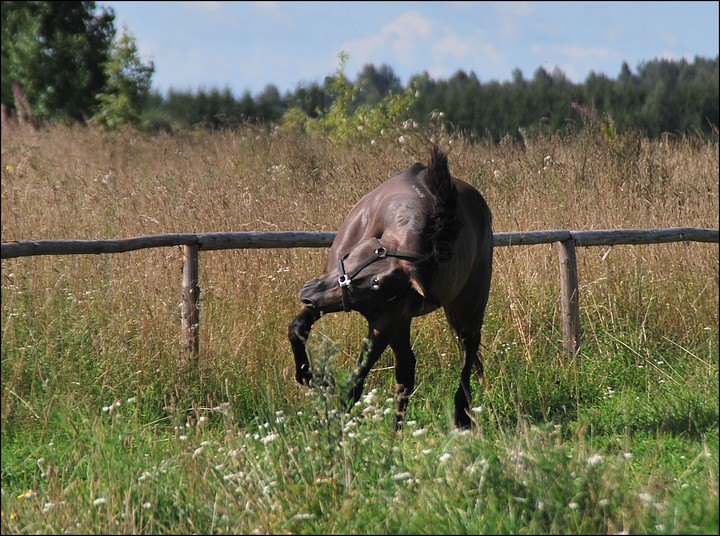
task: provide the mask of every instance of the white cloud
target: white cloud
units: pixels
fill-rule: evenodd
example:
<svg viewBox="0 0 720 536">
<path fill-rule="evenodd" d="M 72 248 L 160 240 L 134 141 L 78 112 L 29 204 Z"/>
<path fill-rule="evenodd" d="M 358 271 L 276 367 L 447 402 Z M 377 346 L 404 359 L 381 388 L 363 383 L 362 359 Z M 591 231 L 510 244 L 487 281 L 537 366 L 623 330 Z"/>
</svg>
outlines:
<svg viewBox="0 0 720 536">
<path fill-rule="evenodd" d="M 550 47 L 565 57 L 577 59 L 608 59 L 612 54 L 609 48 L 603 47 L 595 47 L 565 46 L 554 45 Z"/>
<path fill-rule="evenodd" d="M 527 26 L 527 20 L 534 16 L 537 12 L 538 8 L 537 4 L 533 2 L 494 2 L 492 4 L 496 14 L 499 34 L 507 38 L 516 36 L 522 34 L 522 32 Z"/>
<path fill-rule="evenodd" d="M 660 36 L 661 41 L 669 45 L 677 45 L 679 41 L 678 37 L 676 35 L 668 33 L 661 33 Z"/>
<path fill-rule="evenodd" d="M 466 57 L 472 50 L 472 46 L 467 40 L 463 40 L 456 34 L 452 33 L 447 35 L 442 38 L 434 45 L 433 50 L 438 56 L 451 56 L 462 59 Z"/>
<path fill-rule="evenodd" d="M 410 11 L 402 14 L 393 21 L 381 27 L 380 31 L 367 37 L 346 42 L 342 47 L 349 55 L 353 62 L 364 63 L 378 62 L 378 56 L 386 54 L 388 49 L 393 52 L 393 60 L 405 65 L 411 64 L 421 42 L 429 37 L 433 28 L 433 22 L 428 18 L 414 11 Z"/>
<path fill-rule="evenodd" d="M 585 47 L 577 45 L 546 45 L 534 44 L 531 48 L 533 55 L 547 55 L 551 53 L 556 53 L 563 57 L 577 60 L 598 59 L 605 60 L 613 56 L 613 52 L 608 47 Z"/>
</svg>

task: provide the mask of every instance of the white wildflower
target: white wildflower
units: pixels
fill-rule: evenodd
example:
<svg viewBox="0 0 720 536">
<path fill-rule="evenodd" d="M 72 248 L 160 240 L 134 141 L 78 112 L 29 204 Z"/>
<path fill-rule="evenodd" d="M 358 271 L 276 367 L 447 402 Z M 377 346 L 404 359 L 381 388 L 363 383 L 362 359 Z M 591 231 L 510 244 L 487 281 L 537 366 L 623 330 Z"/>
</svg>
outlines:
<svg viewBox="0 0 720 536">
<path fill-rule="evenodd" d="M 393 480 L 400 481 L 404 481 L 410 479 L 412 476 L 410 472 L 403 472 L 392 475 Z"/>
<path fill-rule="evenodd" d="M 594 467 L 602 464 L 603 462 L 603 457 L 599 454 L 596 453 L 588 458 L 587 463 L 588 467 Z"/>
<path fill-rule="evenodd" d="M 309 513 L 299 513 L 295 515 L 294 515 L 292 519 L 299 520 L 308 520 L 315 519 L 316 515 Z"/>
<path fill-rule="evenodd" d="M 100 497 L 102 498 L 98 498 L 93 501 L 93 504 L 97 506 L 101 505 L 105 505 L 107 502 L 107 500 L 108 499 Z"/>
</svg>

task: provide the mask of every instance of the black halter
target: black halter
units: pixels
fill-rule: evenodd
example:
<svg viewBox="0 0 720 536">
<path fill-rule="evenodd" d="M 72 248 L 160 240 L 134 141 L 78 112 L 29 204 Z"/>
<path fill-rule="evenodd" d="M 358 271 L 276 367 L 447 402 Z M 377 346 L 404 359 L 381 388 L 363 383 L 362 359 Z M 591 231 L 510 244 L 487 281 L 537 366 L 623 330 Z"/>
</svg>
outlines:
<svg viewBox="0 0 720 536">
<path fill-rule="evenodd" d="M 343 308 L 345 312 L 350 312 L 349 291 L 352 281 L 361 271 L 374 262 L 387 257 L 393 257 L 411 260 L 424 260 L 427 256 L 414 253 L 399 251 L 390 252 L 381 244 L 377 238 L 373 237 L 372 240 L 376 243 L 377 247 L 371 255 L 361 262 L 358 265 L 351 273 L 346 273 L 343 261 L 348 258 L 350 252 L 339 258 L 338 257 L 337 267 L 339 275 L 338 279 L 338 283 L 341 289 L 342 295 Z"/>
</svg>

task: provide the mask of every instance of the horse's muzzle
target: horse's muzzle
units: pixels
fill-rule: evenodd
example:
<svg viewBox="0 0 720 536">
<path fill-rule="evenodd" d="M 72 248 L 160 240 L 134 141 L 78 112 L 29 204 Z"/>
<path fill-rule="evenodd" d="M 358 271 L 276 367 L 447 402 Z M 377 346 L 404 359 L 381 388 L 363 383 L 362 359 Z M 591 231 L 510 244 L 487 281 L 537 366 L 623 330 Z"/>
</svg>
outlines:
<svg viewBox="0 0 720 536">
<path fill-rule="evenodd" d="M 300 291 L 298 296 L 300 301 L 307 307 L 311 308 L 315 308 L 319 306 L 319 302 L 323 292 L 325 289 L 322 280 L 318 279 L 314 279 L 305 283 Z"/>
</svg>

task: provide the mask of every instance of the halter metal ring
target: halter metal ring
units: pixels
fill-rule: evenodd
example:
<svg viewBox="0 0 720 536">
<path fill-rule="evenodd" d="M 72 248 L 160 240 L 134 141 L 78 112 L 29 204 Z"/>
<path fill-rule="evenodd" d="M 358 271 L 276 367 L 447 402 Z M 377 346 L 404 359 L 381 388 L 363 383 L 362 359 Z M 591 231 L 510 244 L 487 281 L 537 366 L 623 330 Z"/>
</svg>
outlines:
<svg viewBox="0 0 720 536">
<path fill-rule="evenodd" d="M 339 275 L 338 281 L 339 285 L 341 288 L 350 287 L 351 283 L 351 279 L 345 274 L 344 274 L 340 276 Z"/>
<path fill-rule="evenodd" d="M 383 258 L 387 256 L 387 250 L 384 246 L 380 246 L 375 250 L 375 254 L 376 254 L 378 258 Z"/>
</svg>

